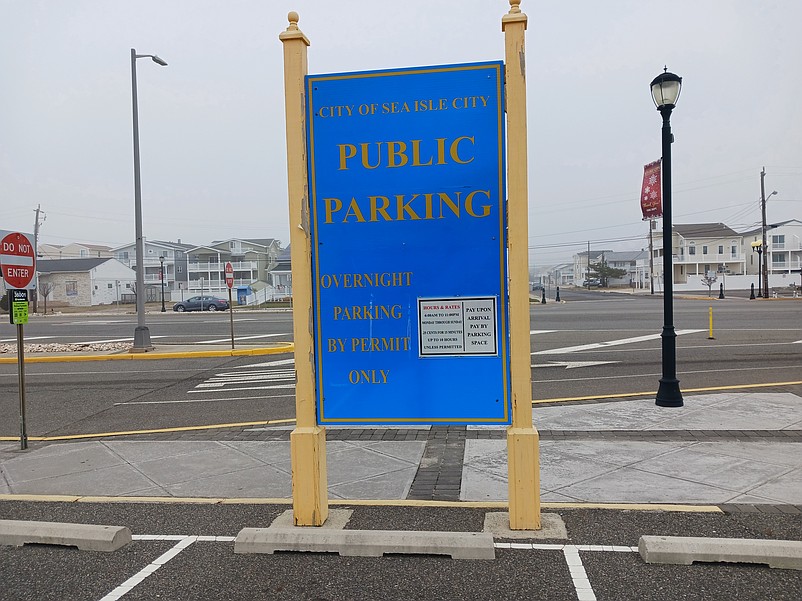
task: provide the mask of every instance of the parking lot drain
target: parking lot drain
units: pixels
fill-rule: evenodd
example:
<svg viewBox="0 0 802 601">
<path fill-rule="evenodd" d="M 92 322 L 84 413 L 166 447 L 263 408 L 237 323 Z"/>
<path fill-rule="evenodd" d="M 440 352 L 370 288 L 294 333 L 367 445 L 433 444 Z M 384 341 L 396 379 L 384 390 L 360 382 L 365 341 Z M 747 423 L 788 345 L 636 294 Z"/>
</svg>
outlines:
<svg viewBox="0 0 802 601">
<path fill-rule="evenodd" d="M 21 546 L 27 544 L 40 544 L 64 546 L 73 546 L 81 550 L 109 552 L 116 550 L 131 542 L 131 533 L 128 527 L 117 526 L 12 520 L 0 520 L 0 545 Z"/>
</svg>

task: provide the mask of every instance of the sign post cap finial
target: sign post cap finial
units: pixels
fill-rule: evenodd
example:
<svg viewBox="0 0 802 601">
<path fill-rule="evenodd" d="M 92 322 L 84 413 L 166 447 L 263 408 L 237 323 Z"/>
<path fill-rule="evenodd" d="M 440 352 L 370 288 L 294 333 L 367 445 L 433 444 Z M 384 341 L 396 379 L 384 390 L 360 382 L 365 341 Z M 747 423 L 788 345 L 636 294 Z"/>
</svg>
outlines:
<svg viewBox="0 0 802 601">
<path fill-rule="evenodd" d="M 511 7 L 509 12 L 512 13 L 520 13 L 521 11 L 520 6 L 521 0 L 509 0 L 510 6 Z"/>
<path fill-rule="evenodd" d="M 290 11 L 288 14 L 288 20 L 290 24 L 287 30 L 298 30 L 299 14 L 294 11 Z"/>
</svg>

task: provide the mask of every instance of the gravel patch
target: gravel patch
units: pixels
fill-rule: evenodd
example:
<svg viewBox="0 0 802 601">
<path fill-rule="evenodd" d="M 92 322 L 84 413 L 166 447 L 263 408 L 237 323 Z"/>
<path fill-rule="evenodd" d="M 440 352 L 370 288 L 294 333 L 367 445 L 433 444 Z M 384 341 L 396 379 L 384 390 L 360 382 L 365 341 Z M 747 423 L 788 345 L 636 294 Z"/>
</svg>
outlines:
<svg viewBox="0 0 802 601">
<path fill-rule="evenodd" d="M 107 343 L 83 344 L 32 343 L 28 343 L 24 344 L 24 351 L 26 354 L 31 353 L 49 353 L 82 352 L 119 351 L 125 351 L 131 348 L 132 343 L 114 342 Z M 12 344 L 4 343 L 0 345 L 0 354 L 11 354 L 16 355 L 17 351 L 17 344 Z"/>
</svg>

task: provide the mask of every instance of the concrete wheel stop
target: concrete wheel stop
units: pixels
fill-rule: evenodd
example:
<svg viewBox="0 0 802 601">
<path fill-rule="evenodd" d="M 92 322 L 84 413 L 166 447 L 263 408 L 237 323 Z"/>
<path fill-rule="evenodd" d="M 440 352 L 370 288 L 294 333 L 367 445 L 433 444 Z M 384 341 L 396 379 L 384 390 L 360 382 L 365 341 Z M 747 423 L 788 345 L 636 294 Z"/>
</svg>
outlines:
<svg viewBox="0 0 802 601">
<path fill-rule="evenodd" d="M 386 554 L 410 554 L 447 555 L 454 559 L 496 559 L 492 534 L 470 532 L 408 531 L 376 530 L 344 530 L 350 510 L 332 510 L 324 527 L 300 527 L 284 525 L 288 522 L 287 513 L 280 515 L 269 528 L 243 528 L 235 538 L 234 553 L 239 554 L 261 553 L 270 554 L 283 551 L 329 553 L 336 553 L 342 556 L 381 557 Z M 338 512 L 347 513 L 345 520 Z"/>
<path fill-rule="evenodd" d="M 34 521 L 0 520 L 0 545 L 21 546 L 28 544 L 36 544 L 66 546 L 76 547 L 80 550 L 85 550 L 107 552 L 115 551 L 131 542 L 132 538 L 129 528 L 120 526 L 97 525 Z"/>
<path fill-rule="evenodd" d="M 638 547 L 641 556 L 646 563 L 655 563 L 689 565 L 695 562 L 725 562 L 767 564 L 772 568 L 802 570 L 802 542 L 785 540 L 745 539 L 657 536 L 640 536 Z"/>
</svg>

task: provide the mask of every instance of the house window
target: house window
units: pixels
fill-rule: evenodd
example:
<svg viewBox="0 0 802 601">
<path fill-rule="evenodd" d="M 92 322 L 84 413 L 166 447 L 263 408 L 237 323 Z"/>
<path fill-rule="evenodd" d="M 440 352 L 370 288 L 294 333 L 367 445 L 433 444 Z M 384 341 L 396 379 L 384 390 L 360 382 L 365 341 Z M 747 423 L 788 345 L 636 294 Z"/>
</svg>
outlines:
<svg viewBox="0 0 802 601">
<path fill-rule="evenodd" d="M 708 247 L 707 245 L 703 245 L 702 248 L 702 253 L 703 255 L 707 255 L 708 253 Z"/>
<path fill-rule="evenodd" d="M 112 289 L 113 288 L 113 284 L 109 283 L 108 282 L 107 287 L 108 289 Z"/>
<path fill-rule="evenodd" d="M 736 258 L 737 256 L 737 245 L 733 244 L 731 246 L 731 256 L 732 258 Z"/>
<path fill-rule="evenodd" d="M 177 273 L 182 273 L 183 271 L 183 266 L 181 265 L 177 265 Z"/>
<path fill-rule="evenodd" d="M 724 246 L 723 245 L 719 245 L 718 248 L 718 253 L 719 255 L 723 255 L 724 253 L 724 249 L 723 251 Z"/>
<path fill-rule="evenodd" d="M 117 259 L 121 261 L 127 261 L 129 257 L 129 253 L 126 251 L 122 251 L 117 253 Z"/>
<path fill-rule="evenodd" d="M 77 296 L 78 293 L 77 288 L 77 281 L 65 281 L 65 290 L 66 296 Z"/>
<path fill-rule="evenodd" d="M 690 243 L 689 247 L 688 248 L 688 254 L 691 255 L 696 255 L 696 248 L 694 243 Z"/>
<path fill-rule="evenodd" d="M 778 235 L 771 235 L 771 241 L 772 249 L 779 250 L 784 249 L 785 236 L 780 234 Z"/>
<path fill-rule="evenodd" d="M 83 258 L 88 257 L 89 255 L 89 251 L 86 249 L 81 249 L 80 252 L 80 257 Z"/>
</svg>

